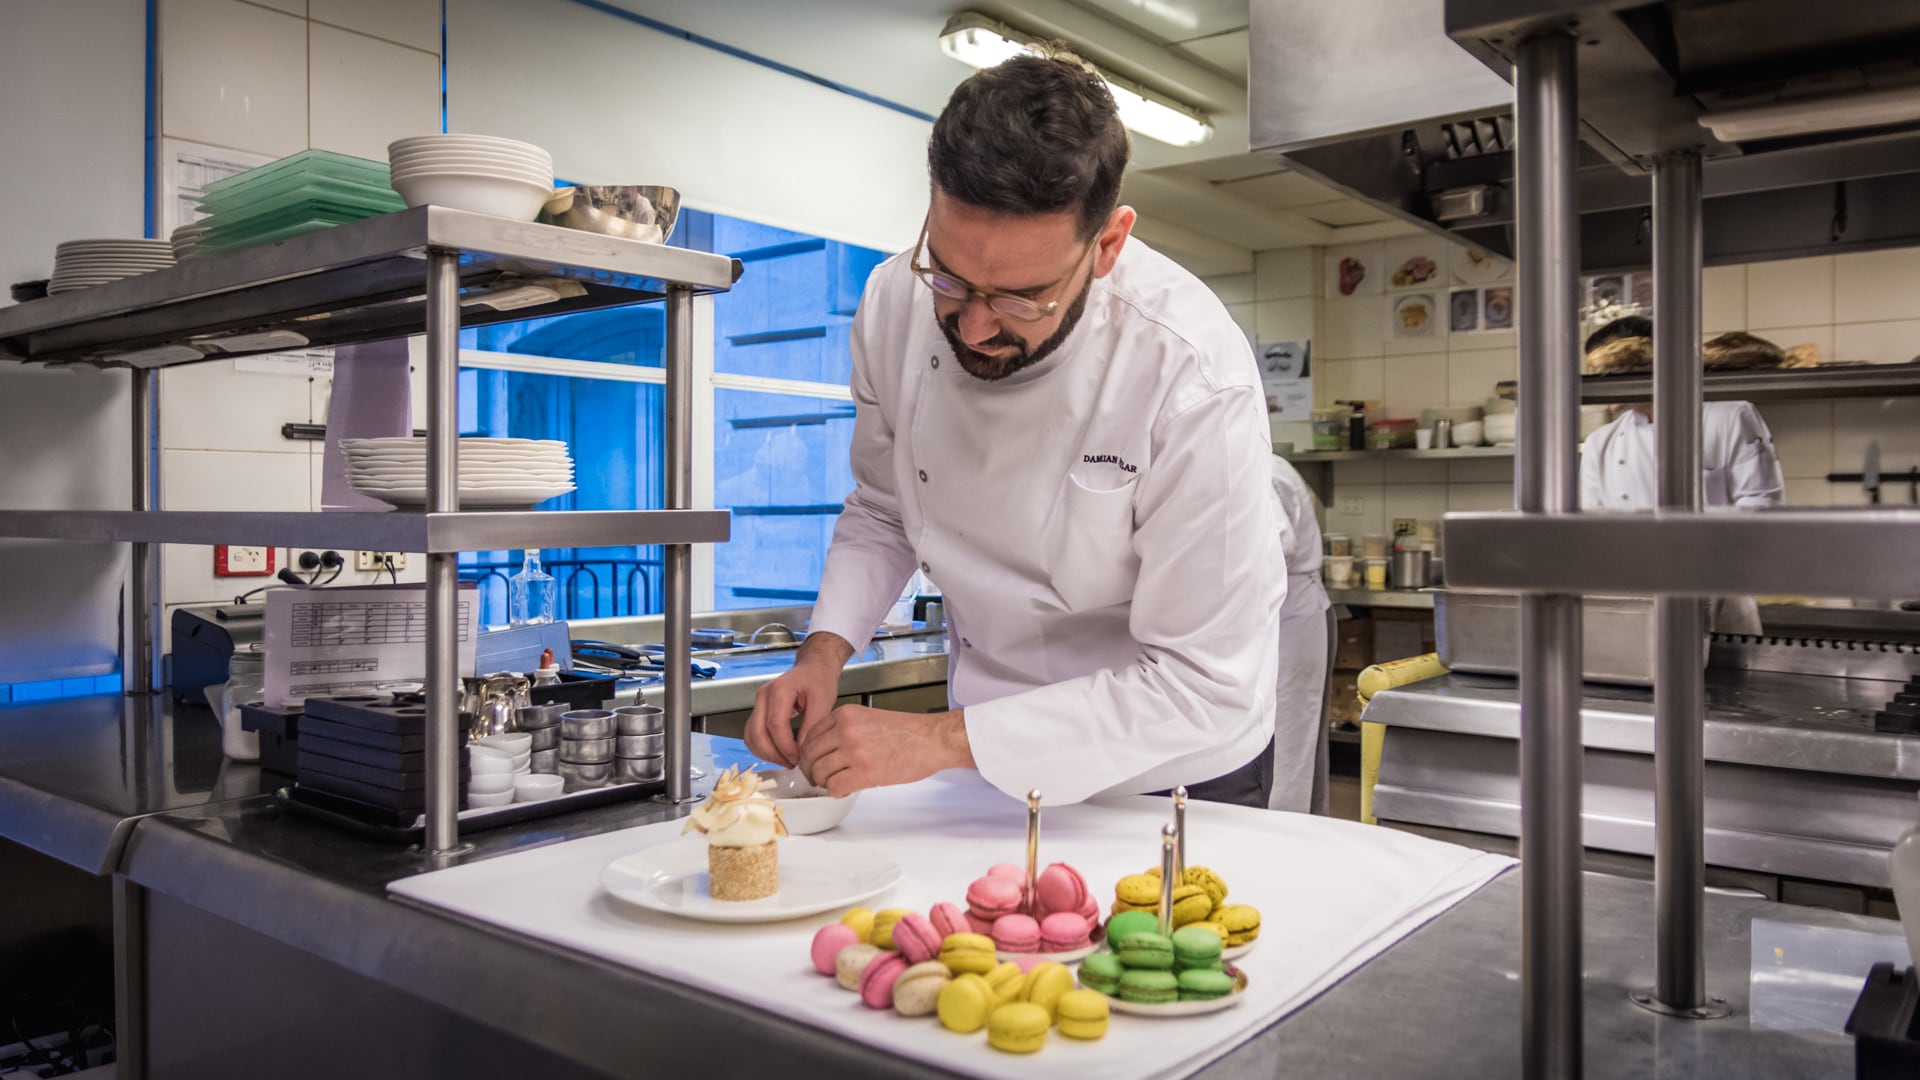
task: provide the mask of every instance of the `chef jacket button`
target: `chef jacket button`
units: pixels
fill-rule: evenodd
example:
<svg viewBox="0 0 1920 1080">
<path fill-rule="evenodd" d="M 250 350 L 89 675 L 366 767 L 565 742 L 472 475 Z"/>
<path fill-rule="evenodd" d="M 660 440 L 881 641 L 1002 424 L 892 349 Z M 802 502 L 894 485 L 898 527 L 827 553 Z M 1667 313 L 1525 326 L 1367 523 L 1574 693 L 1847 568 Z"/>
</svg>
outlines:
<svg viewBox="0 0 1920 1080">
<path fill-rule="evenodd" d="M 928 473 L 924 470 L 919 470 L 918 474 L 918 478 L 922 483 L 927 482 L 928 478 Z"/>
<path fill-rule="evenodd" d="M 921 562 L 920 567 L 922 572 L 930 574 L 931 570 L 930 565 L 925 562 Z"/>
<path fill-rule="evenodd" d="M 937 370 L 940 362 L 938 356 L 936 355 L 930 357 L 930 363 L 932 368 Z"/>
</svg>

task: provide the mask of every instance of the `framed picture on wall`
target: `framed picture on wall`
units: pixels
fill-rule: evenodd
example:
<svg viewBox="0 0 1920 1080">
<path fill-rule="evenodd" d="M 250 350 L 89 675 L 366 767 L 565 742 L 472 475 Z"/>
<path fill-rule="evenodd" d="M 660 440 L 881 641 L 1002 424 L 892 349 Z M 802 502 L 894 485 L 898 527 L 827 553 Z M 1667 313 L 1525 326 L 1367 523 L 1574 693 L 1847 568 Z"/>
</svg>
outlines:
<svg viewBox="0 0 1920 1080">
<path fill-rule="evenodd" d="M 1451 333 L 1467 333 L 1477 331 L 1480 327 L 1480 317 L 1481 297 L 1479 289 L 1457 289 L 1450 294 L 1449 327 Z"/>
<path fill-rule="evenodd" d="M 1511 286 L 1489 287 L 1482 292 L 1483 328 L 1487 330 L 1504 330 L 1513 328 L 1513 290 Z"/>
</svg>

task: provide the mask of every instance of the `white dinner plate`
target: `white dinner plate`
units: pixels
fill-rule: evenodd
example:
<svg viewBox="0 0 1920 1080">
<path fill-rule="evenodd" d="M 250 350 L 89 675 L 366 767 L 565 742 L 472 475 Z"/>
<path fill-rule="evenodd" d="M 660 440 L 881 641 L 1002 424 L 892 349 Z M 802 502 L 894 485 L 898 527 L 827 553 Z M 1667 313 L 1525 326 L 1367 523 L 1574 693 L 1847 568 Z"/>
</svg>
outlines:
<svg viewBox="0 0 1920 1080">
<path fill-rule="evenodd" d="M 564 467 L 572 464 L 571 458 L 561 454 L 536 454 L 497 452 L 463 449 L 458 454 L 459 463 L 464 465 L 470 462 L 494 465 L 541 467 Z M 427 455 L 414 453 L 392 454 L 362 452 L 350 452 L 347 459 L 353 464 L 425 467 Z"/>
<path fill-rule="evenodd" d="M 462 462 L 457 470 L 459 476 L 484 478 L 517 477 L 562 480 L 572 479 L 573 469 L 564 467 L 526 468 L 478 463 L 472 465 Z M 351 474 L 386 478 L 411 477 L 424 479 L 427 474 L 423 467 L 399 465 L 395 466 L 350 466 Z"/>
<path fill-rule="evenodd" d="M 503 501 L 537 502 L 569 493 L 575 489 L 572 485 L 516 485 L 512 484 L 492 485 L 461 485 L 459 492 L 461 500 L 488 499 Z M 354 489 L 382 499 L 391 497 L 424 504 L 428 497 L 426 484 L 372 484 L 353 484 Z"/>
<path fill-rule="evenodd" d="M 423 452 L 427 441 L 425 437 L 401 436 L 386 437 L 342 438 L 338 444 L 345 448 L 365 447 L 376 448 L 419 446 Z M 459 441 L 463 448 L 468 446 L 519 447 L 539 446 L 566 447 L 566 443 L 561 440 L 540 440 L 505 437 L 481 437 L 461 437 Z"/>
<path fill-rule="evenodd" d="M 750 901 L 715 901 L 709 894 L 707 842 L 698 836 L 675 839 L 614 860 L 601 872 L 602 885 L 612 896 L 640 907 L 694 920 L 739 923 L 780 921 L 848 907 L 893 887 L 902 878 L 902 870 L 894 860 L 873 846 L 795 835 L 779 841 L 779 889 L 769 897 Z"/>
</svg>

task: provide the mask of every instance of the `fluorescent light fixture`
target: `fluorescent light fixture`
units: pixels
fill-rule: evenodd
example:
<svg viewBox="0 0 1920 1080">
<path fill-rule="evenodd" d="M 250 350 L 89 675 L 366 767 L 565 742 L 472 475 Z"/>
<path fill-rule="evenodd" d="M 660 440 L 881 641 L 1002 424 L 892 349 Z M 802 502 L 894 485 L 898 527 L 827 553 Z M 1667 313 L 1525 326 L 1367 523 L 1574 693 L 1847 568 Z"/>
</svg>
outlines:
<svg viewBox="0 0 1920 1080">
<path fill-rule="evenodd" d="M 1715 137 L 1729 143 L 1907 123 L 1920 120 L 1920 86 L 1899 86 L 1860 92 L 1801 99 L 1778 100 L 1764 104 L 1725 109 L 1703 114 L 1698 123 L 1712 130 Z"/>
<path fill-rule="evenodd" d="M 1100 70 L 1100 75 L 1115 99 L 1120 120 L 1129 129 L 1147 137 L 1179 147 L 1197 146 L 1210 138 L 1214 129 L 1205 115 L 1145 87 Z M 964 13 L 951 18 L 941 32 L 940 47 L 949 57 L 976 68 L 989 68 L 1022 54 L 1037 54 L 1037 39 L 977 13 Z"/>
</svg>

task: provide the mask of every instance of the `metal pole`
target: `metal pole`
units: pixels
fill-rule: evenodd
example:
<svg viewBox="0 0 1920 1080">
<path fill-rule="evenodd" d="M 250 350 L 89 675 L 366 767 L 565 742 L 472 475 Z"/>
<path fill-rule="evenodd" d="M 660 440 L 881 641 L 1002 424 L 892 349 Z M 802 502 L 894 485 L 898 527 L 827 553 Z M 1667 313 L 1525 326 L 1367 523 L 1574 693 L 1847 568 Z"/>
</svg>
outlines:
<svg viewBox="0 0 1920 1080">
<path fill-rule="evenodd" d="M 1706 626 L 1702 598 L 1663 595 L 1656 599 L 1655 654 L 1655 705 L 1656 941 L 1654 990 L 1631 995 L 1637 1003 L 1665 1014 L 1706 1019 L 1729 1014 L 1724 1001 L 1708 999 L 1705 985 L 1703 943 L 1705 869 L 1703 787 L 1704 657 Z M 1696 513 L 1702 509 L 1702 360 L 1701 356 L 1702 162 L 1697 149 L 1664 154 L 1655 164 L 1653 215 L 1655 313 L 1654 409 L 1658 467 L 1658 502 L 1661 509 Z"/>
<path fill-rule="evenodd" d="M 691 800 L 691 626 L 692 546 L 676 544 L 665 546 L 665 652 L 664 704 L 666 711 L 665 769 L 666 789 L 662 800 L 673 804 Z M 666 304 L 665 397 L 665 508 L 686 510 L 692 506 L 692 414 L 693 290 L 674 285 L 668 289 Z"/>
<path fill-rule="evenodd" d="M 1576 596 L 1527 596 L 1521 607 L 1521 834 L 1524 1074 L 1531 1078 L 1579 1077 L 1582 1067 L 1582 745 L 1580 735 L 1582 680 L 1581 600 Z M 1578 230 L 1574 170 L 1577 146 L 1576 39 L 1562 31 L 1546 31 L 1520 42 L 1515 69 L 1520 358 L 1516 481 L 1519 509 L 1526 513 L 1569 513 L 1578 510 Z"/>
<path fill-rule="evenodd" d="M 427 769 L 425 849 L 432 856 L 450 853 L 458 849 L 458 753 L 461 741 L 457 715 L 459 678 L 458 661 L 457 554 L 427 553 L 427 716 L 425 749 Z M 457 401 L 459 308 L 458 253 L 430 250 L 427 257 L 428 508 L 433 513 L 457 512 L 459 506 Z"/>
<path fill-rule="evenodd" d="M 115 1077 L 119 1080 L 143 1080 L 149 1073 L 147 987 L 147 890 L 120 873 L 111 877 L 115 995 L 114 1022 Z"/>
<path fill-rule="evenodd" d="M 127 655 L 122 677 L 124 694 L 153 694 L 163 689 L 162 630 L 163 599 L 161 584 L 159 543 L 135 542 L 131 546 L 131 572 L 123 638 Z M 131 510 L 152 511 L 161 508 L 159 459 L 158 369 L 136 369 L 132 374 L 131 477 Z"/>
</svg>

